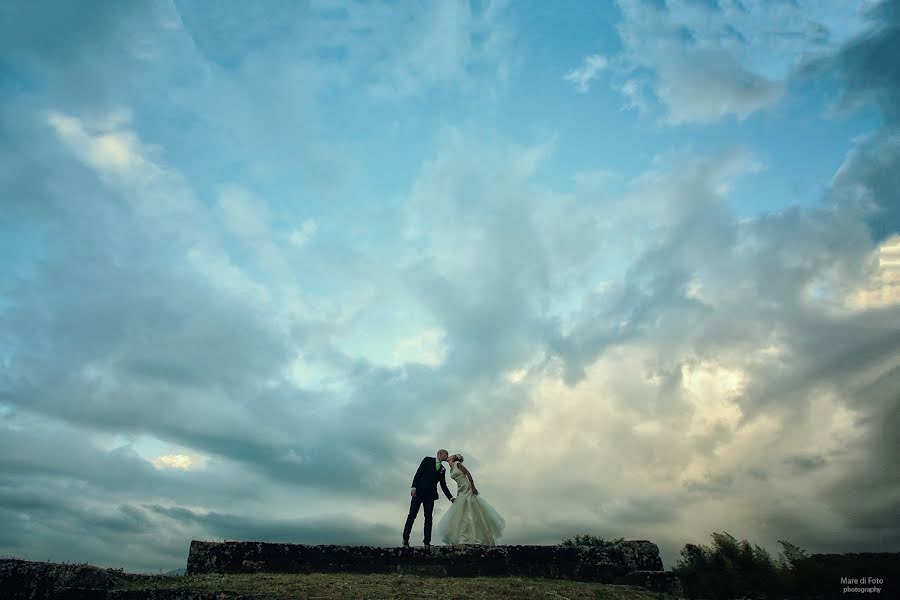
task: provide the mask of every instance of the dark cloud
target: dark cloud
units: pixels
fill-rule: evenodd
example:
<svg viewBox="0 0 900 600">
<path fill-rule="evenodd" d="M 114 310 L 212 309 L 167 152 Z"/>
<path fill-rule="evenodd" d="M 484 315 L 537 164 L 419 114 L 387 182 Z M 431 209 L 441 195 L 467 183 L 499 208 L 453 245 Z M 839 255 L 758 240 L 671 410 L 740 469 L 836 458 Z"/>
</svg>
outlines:
<svg viewBox="0 0 900 600">
<path fill-rule="evenodd" d="M 900 422 L 900 367 L 895 367 L 853 390 L 853 400 L 864 409 L 858 426 L 865 435 L 865 441 L 851 467 L 835 481 L 829 484 L 825 491 L 826 500 L 855 527 L 883 531 L 888 540 L 900 532 L 900 514 L 897 509 L 896 499 L 900 490 L 900 479 L 896 475 L 900 470 L 900 436 L 897 429 Z"/>
<path fill-rule="evenodd" d="M 75 486 L 61 486 L 48 480 L 42 484 L 33 478 L 11 479 L 5 475 L 0 482 L 0 512 L 4 525 L 4 535 L 0 536 L 3 549 L 11 549 L 14 556 L 61 562 L 84 562 L 83 556 L 89 556 L 97 564 L 112 566 L 128 566 L 152 572 L 163 565 L 183 566 L 182 554 L 186 557 L 186 542 L 176 539 L 180 532 L 161 528 L 162 523 L 149 512 L 138 506 L 126 504 L 107 506 L 81 496 Z M 142 554 L 124 558 L 121 549 L 139 543 Z"/>
<path fill-rule="evenodd" d="M 900 231 L 900 197 L 898 193 L 900 157 L 900 69 L 894 57 L 900 53 L 900 4 L 895 0 L 885 0 L 866 7 L 869 27 L 831 54 L 811 60 L 801 66 L 797 72 L 797 81 L 818 80 L 825 78 L 837 78 L 842 84 L 841 106 L 847 109 L 872 102 L 879 106 L 884 123 L 880 129 L 852 149 L 848 160 L 835 179 L 831 194 L 831 202 L 859 205 L 866 214 L 866 221 L 876 241 L 883 241 Z"/>
<path fill-rule="evenodd" d="M 677 498 L 669 497 L 645 497 L 637 496 L 626 499 L 609 507 L 601 504 L 594 511 L 604 522 L 617 523 L 627 523 L 633 527 L 643 527 L 649 525 L 656 525 L 668 523 L 677 518 L 680 510 L 680 502 Z"/>
<path fill-rule="evenodd" d="M 689 497 L 700 498 L 704 499 L 717 496 L 721 497 L 728 493 L 734 482 L 734 478 L 726 474 L 720 474 L 701 481 L 693 481 L 687 482 L 684 486 L 685 491 Z"/>
<path fill-rule="evenodd" d="M 62 485 L 85 488 L 79 493 L 96 492 L 95 500 L 113 494 L 117 497 L 137 499 L 155 495 L 204 504 L 226 496 L 236 501 L 257 500 L 259 495 L 260 476 L 248 470 L 236 475 L 234 465 L 216 461 L 199 471 L 187 473 L 176 470 L 157 470 L 131 446 L 125 445 L 105 451 L 86 442 L 91 431 L 75 427 L 56 427 L 39 422 L 30 425 L 28 430 L 3 429 L 0 444 L 3 454 L 0 464 L 4 472 L 11 475 L 9 486 L 21 485 L 31 478 L 43 483 L 47 479 L 59 481 Z M 62 491 L 56 488 L 47 491 L 48 495 L 54 495 Z"/>
<path fill-rule="evenodd" d="M 867 15 L 870 25 L 862 34 L 846 43 L 834 56 L 824 59 L 824 63 L 813 63 L 811 67 L 829 71 L 844 80 L 844 99 L 847 104 L 870 98 L 878 102 L 888 123 L 897 125 L 900 118 L 900 67 L 893 58 L 900 52 L 900 4 L 895 0 L 883 0 L 867 7 Z"/>
<path fill-rule="evenodd" d="M 4 16 L 0 36 L 4 55 L 35 56 L 49 62 L 65 62 L 73 59 L 76 54 L 79 58 L 95 55 L 102 47 L 103 42 L 119 34 L 123 19 L 135 12 L 136 8 L 112 1 L 93 2 L 90 8 L 65 6 L 49 11 L 52 5 L 46 2 L 12 3 L 4 6 Z"/>
<path fill-rule="evenodd" d="M 895 119 L 853 149 L 848 160 L 837 177 L 832 194 L 833 202 L 859 206 L 864 213 L 866 221 L 873 238 L 877 241 L 884 241 L 900 231 L 900 196 L 897 191 L 900 184 L 900 175 L 897 170 L 900 165 L 900 122 Z M 900 79 L 896 84 L 900 88 Z"/>
<path fill-rule="evenodd" d="M 809 471 L 813 471 L 823 467 L 828 463 L 824 457 L 815 455 L 807 456 L 796 455 L 786 457 L 784 461 L 793 471 L 796 474 L 801 474 Z"/>
<path fill-rule="evenodd" d="M 383 525 L 366 524 L 347 514 L 326 520 L 281 520 L 213 512 L 200 514 L 181 508 L 172 509 L 149 504 L 147 509 L 179 523 L 199 525 L 211 537 L 216 539 L 245 540 L 276 542 L 298 542 L 316 544 L 380 545 L 386 539 L 397 536 L 396 528 Z"/>
<path fill-rule="evenodd" d="M 752 469 L 748 469 L 747 473 L 754 478 L 761 481 L 765 481 L 769 479 L 769 475 L 767 471 L 762 469 L 754 468 Z"/>
</svg>

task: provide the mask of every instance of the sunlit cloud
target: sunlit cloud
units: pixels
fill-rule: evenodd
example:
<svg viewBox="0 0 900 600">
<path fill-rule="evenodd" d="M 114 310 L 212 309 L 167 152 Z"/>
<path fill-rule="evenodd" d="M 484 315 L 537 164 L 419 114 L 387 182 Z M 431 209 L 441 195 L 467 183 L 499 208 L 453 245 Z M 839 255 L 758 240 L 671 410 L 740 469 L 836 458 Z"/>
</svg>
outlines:
<svg viewBox="0 0 900 600">
<path fill-rule="evenodd" d="M 155 457 L 151 462 L 158 469 L 174 469 L 186 471 L 202 467 L 205 462 L 203 458 L 180 454 L 172 454 Z"/>
<path fill-rule="evenodd" d="M 884 242 L 877 248 L 875 266 L 872 270 L 862 288 L 852 292 L 847 300 L 850 307 L 856 311 L 874 308 L 884 308 L 900 304 L 900 236 L 896 236 Z"/>
<path fill-rule="evenodd" d="M 144 158 L 140 142 L 134 132 L 118 127 L 123 124 L 123 118 L 118 112 L 108 116 L 93 133 L 89 132 L 82 121 L 75 117 L 51 111 L 46 118 L 47 122 L 84 162 L 105 176 L 114 175 L 136 177 L 148 174 L 155 169 L 154 165 Z"/>
</svg>

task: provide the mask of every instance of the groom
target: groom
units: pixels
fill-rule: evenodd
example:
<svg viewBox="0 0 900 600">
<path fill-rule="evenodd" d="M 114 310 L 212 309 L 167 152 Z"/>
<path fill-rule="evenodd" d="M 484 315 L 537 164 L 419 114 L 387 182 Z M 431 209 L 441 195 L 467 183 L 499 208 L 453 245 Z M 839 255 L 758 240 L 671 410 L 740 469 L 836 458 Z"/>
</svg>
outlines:
<svg viewBox="0 0 900 600">
<path fill-rule="evenodd" d="M 436 489 L 439 482 L 445 495 L 451 502 L 455 501 L 446 485 L 445 472 L 442 462 L 447 460 L 449 455 L 447 450 L 442 449 L 437 452 L 437 457 L 425 457 L 420 464 L 412 481 L 410 509 L 403 532 L 403 546 L 408 548 L 411 529 L 421 505 L 424 509 L 424 547 L 430 547 L 432 524 L 432 517 L 434 502 L 440 497 Z"/>
</svg>

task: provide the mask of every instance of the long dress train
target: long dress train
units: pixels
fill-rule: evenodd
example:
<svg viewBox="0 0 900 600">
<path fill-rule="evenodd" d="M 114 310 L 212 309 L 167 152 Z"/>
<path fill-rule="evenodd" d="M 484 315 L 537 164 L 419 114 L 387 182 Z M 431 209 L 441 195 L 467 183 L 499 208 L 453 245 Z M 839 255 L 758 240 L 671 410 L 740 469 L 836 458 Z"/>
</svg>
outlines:
<svg viewBox="0 0 900 600">
<path fill-rule="evenodd" d="M 472 544 L 495 545 L 500 537 L 505 527 L 504 519 L 483 497 L 472 493 L 468 479 L 460 469 L 451 466 L 449 473 L 457 484 L 457 497 L 442 517 L 437 526 L 438 537 L 446 544 Z"/>
</svg>

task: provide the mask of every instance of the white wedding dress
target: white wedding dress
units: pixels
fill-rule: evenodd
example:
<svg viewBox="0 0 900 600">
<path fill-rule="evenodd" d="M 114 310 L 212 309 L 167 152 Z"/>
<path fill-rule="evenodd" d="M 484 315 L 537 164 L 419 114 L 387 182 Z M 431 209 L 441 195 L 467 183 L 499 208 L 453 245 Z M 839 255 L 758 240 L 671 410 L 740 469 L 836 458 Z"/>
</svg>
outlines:
<svg viewBox="0 0 900 600">
<path fill-rule="evenodd" d="M 505 521 L 497 511 L 480 495 L 473 494 L 467 478 L 461 469 L 451 466 L 449 473 L 457 484 L 457 497 L 437 524 L 437 536 L 446 544 L 470 544 L 495 545 L 505 526 Z"/>
</svg>

